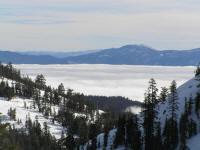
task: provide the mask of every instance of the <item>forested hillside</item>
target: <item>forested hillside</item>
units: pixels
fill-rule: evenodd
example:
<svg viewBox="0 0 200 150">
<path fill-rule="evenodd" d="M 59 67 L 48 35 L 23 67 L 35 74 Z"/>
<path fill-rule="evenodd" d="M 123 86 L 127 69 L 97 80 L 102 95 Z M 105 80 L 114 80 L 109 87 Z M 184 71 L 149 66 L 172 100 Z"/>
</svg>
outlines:
<svg viewBox="0 0 200 150">
<path fill-rule="evenodd" d="M 97 105 L 99 109 L 106 111 L 109 109 L 110 109 L 114 112 L 118 113 L 122 113 L 128 110 L 128 108 L 132 107 L 136 107 L 141 108 L 143 104 L 143 103 L 138 101 L 134 101 L 124 97 L 118 96 L 109 96 L 111 97 L 103 96 L 96 96 L 88 95 L 90 96 L 85 96 L 86 101 L 88 101 L 92 102 Z"/>
<path fill-rule="evenodd" d="M 172 81 L 169 88 L 162 88 L 160 92 L 158 90 L 154 79 L 150 79 L 148 88 L 145 94 L 145 97 L 143 111 L 138 115 L 124 114 L 119 116 L 117 128 L 103 133 L 97 136 L 96 149 L 108 150 L 112 149 L 123 150 L 125 149 L 136 150 L 198 150 L 200 146 L 197 141 L 200 141 L 200 119 L 199 115 L 200 107 L 200 67 L 198 66 L 195 72 L 195 77 L 184 84 L 177 88 L 176 86 L 176 82 Z M 82 146 L 85 150 L 93 144 L 93 140 L 89 140 L 84 146 Z"/>
<path fill-rule="evenodd" d="M 0 97 L 3 97 L 0 101 L 0 106 L 14 106 L 7 109 L 9 118 L 5 118 L 5 114 L 2 116 L 3 122 L 9 122 L 9 124 L 3 125 L 2 123 L 2 132 L 4 132 L 2 138 L 0 145 L 4 150 L 12 144 L 17 149 L 23 150 L 39 149 L 44 150 L 72 149 L 81 144 L 95 137 L 100 133 L 104 132 L 113 128 L 116 126 L 117 119 L 117 115 L 110 110 L 107 112 L 100 111 L 95 104 L 86 100 L 83 94 L 73 92 L 71 89 L 66 90 L 63 84 L 61 84 L 56 88 L 46 85 L 46 80 L 44 76 L 40 74 L 33 80 L 27 76 L 22 76 L 19 70 L 13 68 L 11 63 L 7 65 L 0 64 L 0 75 L 1 79 L 0 88 Z M 60 136 L 54 137 L 53 131 L 49 130 L 50 125 L 54 124 L 60 128 L 61 125 L 65 129 Z M 23 121 L 18 114 L 23 110 L 23 112 L 29 111 L 29 113 Z M 36 111 L 39 116 L 45 117 L 48 122 L 43 122 L 41 125 L 41 118 L 36 115 L 34 120 L 32 116 Z M 0 111 L 6 110 L 5 108 L 1 108 Z M 21 109 L 21 103 L 24 103 L 22 107 Z"/>
<path fill-rule="evenodd" d="M 46 78 L 41 74 L 36 76 L 34 80 L 27 76 L 23 76 L 19 70 L 15 69 L 11 63 L 7 65 L 0 64 L 0 75 L 1 79 L 0 88 L 0 111 L 2 112 L 0 124 L 0 149 L 5 150 L 9 149 L 16 150 L 69 150 L 80 149 L 89 150 L 104 149 L 109 150 L 114 149 L 123 150 L 121 149 L 144 150 L 158 150 L 162 149 L 171 150 L 198 150 L 199 146 L 192 144 L 199 140 L 200 130 L 200 119 L 199 115 L 200 107 L 200 67 L 198 66 L 195 72 L 195 77 L 178 88 L 176 85 L 176 81 L 172 81 L 170 88 L 163 87 L 161 90 L 157 89 L 156 82 L 154 79 L 150 79 L 148 89 L 146 90 L 144 103 L 142 106 L 142 112 L 137 115 L 130 113 L 115 113 L 105 105 L 104 111 L 100 110 L 99 106 L 103 107 L 102 103 L 97 104 L 100 100 L 108 100 L 112 107 L 116 97 L 86 96 L 80 93 L 76 93 L 69 89 L 66 90 L 62 82 L 56 89 L 46 84 Z M 91 101 L 94 97 L 96 104 Z"/>
</svg>

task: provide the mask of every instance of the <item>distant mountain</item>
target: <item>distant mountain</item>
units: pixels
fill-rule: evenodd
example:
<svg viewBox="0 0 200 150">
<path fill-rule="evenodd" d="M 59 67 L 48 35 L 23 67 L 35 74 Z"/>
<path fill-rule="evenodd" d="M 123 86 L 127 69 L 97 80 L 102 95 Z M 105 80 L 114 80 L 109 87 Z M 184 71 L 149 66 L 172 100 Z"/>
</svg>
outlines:
<svg viewBox="0 0 200 150">
<path fill-rule="evenodd" d="M 161 65 L 168 66 L 166 65 L 173 66 L 180 66 L 197 65 L 200 60 L 200 47 L 199 49 L 187 50 L 167 50 L 159 51 L 145 46 L 139 45 L 127 45 L 122 47 L 103 50 L 102 51 L 90 54 L 73 57 L 69 57 L 66 59 L 69 64 L 110 64 L 119 65 L 123 64 L 130 65 Z"/>
<path fill-rule="evenodd" d="M 20 52 L 20 54 L 29 55 L 33 55 L 37 56 L 46 55 L 52 56 L 58 58 L 65 58 L 73 56 L 77 56 L 89 54 L 98 52 L 101 50 L 87 50 L 85 51 L 81 51 L 65 52 L 59 52 L 43 51 L 30 51 L 30 52 L 28 51 L 24 52 Z"/>
<path fill-rule="evenodd" d="M 33 55 L 29 55 L 21 54 L 16 52 L 4 51 L 0 51 L 0 61 L 4 63 L 8 63 L 11 62 L 15 64 L 63 64 L 63 60 L 61 59 L 56 58 L 48 55 L 41 55 L 37 56 Z"/>
<path fill-rule="evenodd" d="M 152 65 L 175 66 L 190 66 L 197 65 L 200 61 L 200 48 L 189 50 L 165 50 L 159 51 L 155 49 L 146 46 L 140 45 L 128 45 L 118 48 L 114 48 L 94 51 L 72 52 L 34 52 L 27 52 L 23 53 L 4 51 L 0 51 L 0 62 L 6 63 L 10 62 L 17 64 L 104 64 L 123 65 L 121 64 L 130 65 Z"/>
</svg>

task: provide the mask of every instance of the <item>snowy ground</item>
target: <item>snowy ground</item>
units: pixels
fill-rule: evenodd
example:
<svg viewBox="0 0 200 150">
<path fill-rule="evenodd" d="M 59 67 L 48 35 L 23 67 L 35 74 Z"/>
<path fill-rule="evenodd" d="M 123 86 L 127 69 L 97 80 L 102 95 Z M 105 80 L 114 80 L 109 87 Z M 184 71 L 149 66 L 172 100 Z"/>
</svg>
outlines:
<svg viewBox="0 0 200 150">
<path fill-rule="evenodd" d="M 71 88 L 78 92 L 82 92 L 86 94 L 98 95 L 115 96 L 123 96 L 131 98 L 131 99 L 143 101 L 144 93 L 148 86 L 149 79 L 153 77 L 156 80 L 158 87 L 169 86 L 172 80 L 177 80 L 178 86 L 182 84 L 186 81 L 192 78 L 194 74 L 195 67 L 191 66 L 184 67 L 158 66 L 142 66 L 120 65 L 94 65 L 82 64 L 80 65 L 16 65 L 17 68 L 21 70 L 23 74 L 27 74 L 31 77 L 35 78 L 36 74 L 41 74 L 45 75 L 48 84 L 56 87 L 60 83 L 62 82 L 66 88 Z"/>
<path fill-rule="evenodd" d="M 26 119 L 26 117 L 30 117 L 33 122 L 36 118 L 36 116 L 38 116 L 38 120 L 41 125 L 42 129 L 43 127 L 43 123 L 46 122 L 52 135 L 54 135 L 58 140 L 61 136 L 62 131 L 66 131 L 65 130 L 62 126 L 55 122 L 55 124 L 52 123 L 50 119 L 46 119 L 43 115 L 44 114 L 39 113 L 38 109 L 35 109 L 31 108 L 33 101 L 29 99 L 27 99 L 15 98 L 10 101 L 8 101 L 1 97 L 0 100 L 0 108 L 2 123 L 10 122 L 8 123 L 13 124 L 14 124 L 16 128 L 19 128 L 24 127 Z M 17 125 L 17 121 L 11 120 L 10 119 L 7 114 L 10 108 L 16 109 L 16 120 L 18 120 L 18 119 L 22 121 L 22 124 Z M 24 107 L 24 103 L 25 101 L 28 108 L 28 109 Z"/>
<path fill-rule="evenodd" d="M 194 100 L 197 92 L 200 92 L 200 88 L 199 88 L 196 86 L 200 84 L 199 80 L 196 80 L 199 78 L 193 78 L 186 82 L 182 85 L 177 88 L 178 100 L 178 106 L 179 108 L 177 112 L 177 119 L 179 122 L 181 115 L 182 114 L 183 114 L 185 108 L 184 105 L 185 104 L 185 100 L 188 101 L 191 96 L 192 99 L 194 104 Z M 161 131 L 163 132 L 165 121 L 165 119 L 169 117 L 170 115 L 168 111 L 168 98 L 164 103 L 160 103 L 158 109 L 157 108 L 158 114 L 157 118 L 161 123 Z M 192 150 L 199 150 L 200 148 L 200 133 L 198 132 L 196 136 L 194 136 L 186 141 L 187 146 Z M 108 146 L 106 149 L 106 150 L 110 150 L 110 146 L 113 144 L 113 140 L 115 136 L 116 130 L 117 129 L 114 129 L 110 131 L 108 138 Z M 190 118 L 194 120 L 196 122 L 197 126 L 197 131 L 200 131 L 199 120 L 196 115 L 194 107 L 194 106 L 193 104 L 193 109 L 191 110 L 191 114 Z M 100 143 L 100 148 L 97 150 L 103 150 L 104 133 L 103 135 L 103 133 L 97 136 L 97 143 Z M 141 113 L 139 116 L 139 123 L 143 124 L 143 116 Z M 126 148 L 122 147 L 118 147 L 118 148 L 114 150 L 123 150 Z M 86 150 L 86 148 L 87 144 L 86 144 L 84 150 Z M 177 150 L 180 148 L 178 147 L 177 147 Z M 178 121 L 178 125 L 179 127 L 179 123 Z M 141 129 L 143 132 L 142 128 Z"/>
<path fill-rule="evenodd" d="M 199 150 L 200 148 L 200 141 L 199 143 L 200 139 L 200 134 L 197 135 L 188 140 L 187 143 L 188 147 L 192 150 Z"/>
</svg>

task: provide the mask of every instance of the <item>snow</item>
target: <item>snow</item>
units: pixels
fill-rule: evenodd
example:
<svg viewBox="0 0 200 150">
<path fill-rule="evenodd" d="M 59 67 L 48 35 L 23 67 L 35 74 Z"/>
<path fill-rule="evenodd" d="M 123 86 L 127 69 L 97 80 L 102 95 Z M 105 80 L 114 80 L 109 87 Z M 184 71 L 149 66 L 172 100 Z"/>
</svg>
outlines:
<svg viewBox="0 0 200 150">
<path fill-rule="evenodd" d="M 169 87 L 172 80 L 176 80 L 178 86 L 177 93 L 178 93 L 179 109 L 177 116 L 177 120 L 181 119 L 180 118 L 184 110 L 185 97 L 188 101 L 190 97 L 194 98 L 199 90 L 196 86 L 200 83 L 193 77 L 195 68 L 191 66 L 183 67 L 175 67 L 153 66 L 135 66 L 119 65 L 121 66 L 113 65 L 45 65 L 16 65 L 16 67 L 22 70 L 22 73 L 29 74 L 33 79 L 38 74 L 44 74 L 47 80 L 47 84 L 57 87 L 59 83 L 64 83 L 65 88 L 71 88 L 78 92 L 82 92 L 85 94 L 100 95 L 113 96 L 117 96 L 119 95 L 142 101 L 144 93 L 148 86 L 148 82 L 150 78 L 154 78 L 157 82 L 158 88 L 165 86 Z M 13 99 L 11 102 L 4 100 L 6 99 L 1 98 L 0 103 L 0 112 L 2 112 L 3 117 L 3 121 L 8 122 L 15 123 L 17 122 L 10 121 L 7 115 L 8 109 L 11 107 L 17 109 L 17 117 L 23 121 L 23 125 L 26 119 L 26 115 L 30 114 L 30 118 L 34 120 L 36 115 L 40 116 L 39 117 L 39 121 L 42 126 L 44 122 L 48 122 L 48 126 L 50 127 L 50 132 L 58 138 L 60 138 L 61 133 L 64 129 L 58 124 L 53 125 L 50 120 L 43 117 L 43 115 L 38 112 L 38 110 L 24 108 L 24 101 L 27 101 L 28 105 L 31 105 L 32 101 L 30 100 L 25 100 L 17 98 Z M 164 103 L 159 104 L 158 111 L 158 119 L 160 120 L 162 129 L 163 131 L 165 119 L 170 115 L 167 113 L 168 101 Z M 199 134 L 186 141 L 188 146 L 192 150 L 198 150 L 200 146 L 199 144 L 200 138 L 200 134 Z M 106 150 L 110 149 L 115 137 L 116 129 L 114 129 L 109 132 L 108 141 L 108 145 L 106 148 Z M 97 143 L 100 143 L 100 147 L 98 150 L 103 150 L 104 133 L 97 136 Z M 134 108 L 130 108 L 126 111 L 132 110 L 137 112 L 141 111 Z M 199 124 L 198 120 L 193 114 L 192 118 Z M 82 114 L 74 113 L 75 117 L 82 116 Z M 123 146 L 116 149 L 121 150 L 125 148 Z M 140 114 L 140 122 L 143 120 Z M 102 113 L 104 112 L 98 111 Z"/>
<path fill-rule="evenodd" d="M 199 143 L 200 139 L 200 134 L 197 135 L 193 137 L 187 141 L 187 145 L 190 149 L 191 150 L 199 150 L 200 148 L 200 141 Z"/>
<path fill-rule="evenodd" d="M 200 90 L 197 87 L 197 86 L 200 82 L 195 79 L 197 78 L 192 78 L 192 79 L 188 81 L 179 87 L 177 88 L 178 100 L 179 105 L 178 103 L 179 108 L 177 115 L 177 120 L 179 120 L 181 116 L 184 111 L 185 99 L 186 97 L 187 101 L 188 101 L 191 96 L 194 99 L 196 97 L 196 93 Z M 163 129 L 166 117 L 170 116 L 169 115 L 167 110 L 166 112 L 168 105 L 168 100 L 166 100 L 166 101 L 163 105 L 162 102 L 159 106 L 158 115 L 159 113 L 158 118 L 160 119 L 161 123 L 161 125 L 162 129 Z"/>
<path fill-rule="evenodd" d="M 117 130 L 118 129 L 114 129 L 110 131 L 108 137 L 107 145 L 106 149 L 108 150 L 111 149 L 112 144 L 113 145 L 115 137 Z"/>
<path fill-rule="evenodd" d="M 2 123 L 7 123 L 8 121 L 11 125 L 15 125 L 16 128 L 19 128 L 24 127 L 26 119 L 26 117 L 30 116 L 30 117 L 33 122 L 36 118 L 36 116 L 38 116 L 38 120 L 41 125 L 41 127 L 43 127 L 43 123 L 46 122 L 47 122 L 48 128 L 49 126 L 50 133 L 58 139 L 62 136 L 61 135 L 62 131 L 67 131 L 63 127 L 56 122 L 53 124 L 50 119 L 45 118 L 42 113 L 39 113 L 38 109 L 34 109 L 30 107 L 33 103 L 33 101 L 29 99 L 14 98 L 10 101 L 8 101 L 4 98 L 1 97 L 0 100 L 0 110 L 2 119 Z M 22 124 L 18 125 L 17 122 L 17 121 L 10 120 L 9 116 L 7 115 L 8 111 L 11 108 L 16 108 L 16 120 L 18 120 L 18 119 L 22 121 Z M 25 101 L 28 108 L 24 108 L 24 105 Z"/>
<path fill-rule="evenodd" d="M 200 81 L 197 80 L 197 78 L 192 78 L 177 88 L 178 99 L 178 103 L 179 109 L 177 112 L 177 117 L 178 125 L 179 127 L 179 122 L 180 118 L 184 111 L 185 100 L 185 98 L 187 102 L 191 97 L 193 100 L 193 102 L 196 96 L 197 92 L 200 92 L 200 88 L 197 87 L 198 84 L 200 84 Z M 162 122 L 161 123 L 161 129 L 163 132 L 165 121 L 165 119 L 170 117 L 168 111 L 168 99 L 163 103 L 159 103 L 158 107 L 157 105 L 158 117 L 158 121 Z M 188 147 L 192 150 L 199 150 L 200 146 L 199 142 L 200 140 L 200 133 L 198 132 L 198 134 L 187 141 L 187 143 Z M 199 120 L 196 115 L 194 110 L 194 106 L 193 105 L 192 115 L 189 117 L 191 118 L 196 122 L 197 126 L 197 131 L 199 131 L 200 131 L 199 126 Z M 142 123 L 143 121 L 143 113 L 139 114 L 139 123 Z M 143 132 L 142 125 L 141 127 L 141 131 Z M 179 149 L 178 147 L 177 149 Z"/>
<path fill-rule="evenodd" d="M 193 78 L 185 83 L 179 87 L 177 88 L 178 98 L 178 103 L 179 109 L 177 112 L 177 120 L 179 121 L 181 116 L 182 115 L 184 111 L 185 100 L 185 98 L 187 102 L 190 98 L 192 98 L 194 102 L 194 100 L 196 96 L 197 93 L 200 92 L 200 88 L 197 87 L 198 84 L 200 84 L 200 81 L 197 80 L 198 76 L 197 78 Z M 159 106 L 158 117 L 161 122 L 161 129 L 163 130 L 166 117 L 170 116 L 169 115 L 167 111 L 165 113 L 165 110 L 167 110 L 168 101 L 167 100 L 164 104 L 160 104 Z M 192 150 L 199 150 L 200 146 L 200 142 L 199 144 L 200 138 L 200 133 L 198 132 L 198 134 L 187 141 L 187 146 Z M 193 105 L 192 115 L 189 117 L 191 118 L 196 122 L 197 126 L 197 131 L 200 131 L 199 130 L 199 120 L 196 115 L 194 110 L 194 106 Z M 179 124 L 179 122 L 177 123 Z"/>
<path fill-rule="evenodd" d="M 141 107 L 130 107 L 126 108 L 125 112 L 130 112 L 134 114 L 139 114 L 141 111 Z"/>
<path fill-rule="evenodd" d="M 75 116 L 73 117 L 85 117 L 86 119 L 86 115 L 85 114 L 77 113 L 72 114 Z"/>
<path fill-rule="evenodd" d="M 114 129 L 110 131 L 109 130 L 108 137 L 106 150 L 110 150 L 113 145 L 115 137 L 115 136 L 117 129 Z M 97 146 L 98 148 L 96 149 L 99 150 L 103 150 L 104 146 L 104 133 L 102 133 L 98 135 L 97 138 Z M 84 150 L 87 150 L 87 146 L 90 142 L 91 144 L 91 139 L 89 142 L 84 145 Z M 116 149 L 114 150 L 124 150 L 124 146 L 120 147 L 119 147 Z M 99 142 L 100 146 L 99 148 L 98 145 L 98 144 Z"/>
<path fill-rule="evenodd" d="M 108 134 L 108 138 L 107 143 L 106 150 L 112 150 L 110 149 L 119 150 L 123 150 L 125 149 L 130 150 L 124 147 L 125 146 L 120 146 L 114 149 L 113 146 L 114 148 L 114 142 L 115 136 L 117 129 L 115 129 L 111 130 Z M 97 138 L 97 150 L 103 150 L 104 146 L 104 133 L 102 133 L 98 135 Z M 86 149 L 87 147 L 88 142 L 84 147 L 84 150 L 88 150 Z M 99 142 L 100 146 L 99 148 L 98 145 L 98 144 Z M 90 140 L 89 143 L 91 142 Z"/>
<path fill-rule="evenodd" d="M 121 96 L 127 97 L 131 99 L 136 100 L 143 101 L 144 97 L 144 93 L 148 86 L 148 82 L 150 78 L 154 78 L 156 81 L 159 89 L 163 86 L 169 87 L 172 80 L 176 80 L 178 86 L 182 84 L 193 77 L 195 68 L 194 66 L 179 67 L 179 66 L 174 67 L 170 66 L 145 66 L 123 65 L 115 65 L 91 64 L 69 65 L 24 65 L 14 65 L 23 72 L 21 74 L 27 74 L 35 80 L 36 74 L 43 74 L 47 80 L 47 84 L 56 87 L 62 82 L 66 88 L 70 88 L 75 90 L 75 92 L 79 92 L 90 95 Z"/>
<path fill-rule="evenodd" d="M 102 115 L 100 114 L 106 113 L 102 110 L 99 110 L 99 114 Z"/>
</svg>

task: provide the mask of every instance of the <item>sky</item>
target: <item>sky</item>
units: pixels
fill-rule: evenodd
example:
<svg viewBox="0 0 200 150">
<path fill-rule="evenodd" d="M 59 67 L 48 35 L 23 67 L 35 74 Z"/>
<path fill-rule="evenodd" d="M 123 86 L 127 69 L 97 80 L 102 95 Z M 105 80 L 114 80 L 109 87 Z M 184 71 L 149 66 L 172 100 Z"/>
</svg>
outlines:
<svg viewBox="0 0 200 150">
<path fill-rule="evenodd" d="M 144 44 L 159 50 L 170 49 L 190 49 L 200 47 L 200 8 L 199 10 L 200 0 L 0 0 L 0 50 L 27 51 L 69 51 L 92 50 L 123 46 L 127 44 Z"/>
</svg>

